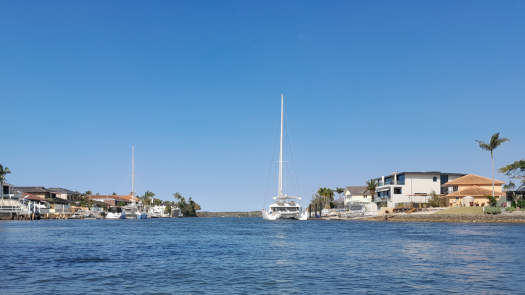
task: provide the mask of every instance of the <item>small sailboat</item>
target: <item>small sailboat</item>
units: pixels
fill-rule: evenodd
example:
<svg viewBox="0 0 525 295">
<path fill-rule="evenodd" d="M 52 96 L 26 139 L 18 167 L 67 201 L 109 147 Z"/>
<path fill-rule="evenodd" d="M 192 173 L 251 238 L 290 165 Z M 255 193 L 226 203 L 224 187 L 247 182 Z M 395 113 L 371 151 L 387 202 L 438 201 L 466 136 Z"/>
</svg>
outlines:
<svg viewBox="0 0 525 295">
<path fill-rule="evenodd" d="M 305 220 L 309 219 L 307 210 L 304 210 L 298 202 L 302 198 L 293 196 L 289 196 L 283 193 L 283 122 L 284 100 L 284 95 L 281 93 L 281 118 L 280 141 L 279 167 L 278 186 L 278 195 L 272 198 L 276 201 L 269 206 L 268 210 L 262 209 L 262 215 L 263 219 L 268 220 L 288 219 Z"/>
</svg>

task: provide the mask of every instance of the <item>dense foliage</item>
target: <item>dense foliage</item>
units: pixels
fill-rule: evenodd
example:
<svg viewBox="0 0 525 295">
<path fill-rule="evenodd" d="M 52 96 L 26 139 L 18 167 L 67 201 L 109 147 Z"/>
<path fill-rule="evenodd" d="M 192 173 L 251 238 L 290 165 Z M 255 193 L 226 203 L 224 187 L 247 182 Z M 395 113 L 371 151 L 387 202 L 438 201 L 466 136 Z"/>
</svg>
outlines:
<svg viewBox="0 0 525 295">
<path fill-rule="evenodd" d="M 509 177 L 513 179 L 515 179 L 521 182 L 521 185 L 525 185 L 525 160 L 518 160 L 499 169 L 500 172 L 505 174 Z"/>
<path fill-rule="evenodd" d="M 178 201 L 176 204 L 181 211 L 184 217 L 196 217 L 197 215 L 196 211 L 201 210 L 201 209 L 200 205 L 193 201 L 191 197 L 186 201 L 185 197 L 180 194 L 178 192 L 174 194 L 174 198 Z"/>
</svg>

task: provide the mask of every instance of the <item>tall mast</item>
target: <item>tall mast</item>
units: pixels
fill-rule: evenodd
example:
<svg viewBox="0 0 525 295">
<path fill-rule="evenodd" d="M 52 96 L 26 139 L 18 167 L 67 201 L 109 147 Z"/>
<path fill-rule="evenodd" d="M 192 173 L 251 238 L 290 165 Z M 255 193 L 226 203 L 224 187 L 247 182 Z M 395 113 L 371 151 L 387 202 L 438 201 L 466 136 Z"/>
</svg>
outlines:
<svg viewBox="0 0 525 295">
<path fill-rule="evenodd" d="M 134 145 L 132 145 L 132 152 L 131 163 L 132 167 L 131 180 L 131 189 L 132 201 L 134 204 L 134 189 L 135 173 L 134 168 L 135 170 L 134 155 Z"/>
<path fill-rule="evenodd" d="M 279 169 L 278 190 L 278 195 L 279 197 L 283 196 L 283 183 L 282 179 L 283 175 L 283 120 L 284 100 L 284 96 L 285 95 L 281 94 L 281 119 L 280 140 L 280 148 L 279 165 Z"/>
</svg>

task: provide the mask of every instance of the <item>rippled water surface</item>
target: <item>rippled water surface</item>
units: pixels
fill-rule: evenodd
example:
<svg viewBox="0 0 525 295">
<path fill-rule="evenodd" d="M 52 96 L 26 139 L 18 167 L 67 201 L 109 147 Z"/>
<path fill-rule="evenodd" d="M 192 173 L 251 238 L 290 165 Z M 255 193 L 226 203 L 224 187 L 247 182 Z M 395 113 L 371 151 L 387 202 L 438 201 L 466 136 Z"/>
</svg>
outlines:
<svg viewBox="0 0 525 295">
<path fill-rule="evenodd" d="M 525 225 L 364 222 L 314 221 L 299 222 L 295 221 L 267 222 L 253 218 L 189 218 L 187 219 L 52 221 L 18 222 L 0 222 L 0 255 L 2 262 L 0 273 L 1 294 L 96 294 L 100 293 L 127 294 L 388 294 L 396 293 L 421 294 L 457 293 L 462 294 L 516 294 L 525 292 L 525 260 L 523 256 L 525 245 Z"/>
</svg>

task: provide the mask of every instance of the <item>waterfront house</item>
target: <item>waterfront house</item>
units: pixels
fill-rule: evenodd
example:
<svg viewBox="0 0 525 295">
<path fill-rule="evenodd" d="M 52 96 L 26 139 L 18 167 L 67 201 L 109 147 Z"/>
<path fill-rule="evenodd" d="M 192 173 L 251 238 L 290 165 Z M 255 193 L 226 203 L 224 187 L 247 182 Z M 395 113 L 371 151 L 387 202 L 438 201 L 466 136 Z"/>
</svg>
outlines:
<svg viewBox="0 0 525 295">
<path fill-rule="evenodd" d="M 429 201 L 433 193 L 440 194 L 446 194 L 448 188 L 441 185 L 465 175 L 461 173 L 451 173 L 433 172 L 397 172 L 386 176 L 382 176 L 375 179 L 378 185 L 376 189 L 375 202 L 381 205 L 393 208 L 397 206 L 409 203 L 423 204 Z"/>
<path fill-rule="evenodd" d="M 13 186 L 7 183 L 3 183 L 2 186 L 0 193 L 0 199 L 11 199 L 13 196 L 14 198 L 14 193 Z"/>
<path fill-rule="evenodd" d="M 366 203 L 371 202 L 371 196 L 369 191 L 368 190 L 367 186 L 347 186 L 344 190 L 344 206 L 347 207 L 352 203 L 358 202 L 361 203 Z"/>
<path fill-rule="evenodd" d="M 80 201 L 82 196 L 81 192 L 72 191 L 68 189 L 57 187 L 59 188 L 47 188 L 47 189 L 50 193 L 54 194 L 56 198 L 59 198 L 71 201 Z"/>
<path fill-rule="evenodd" d="M 31 186 L 22 186 L 20 187 L 14 187 L 14 191 L 15 190 L 19 192 L 23 195 L 31 195 L 31 198 L 35 199 L 42 200 L 48 204 L 49 208 L 49 213 L 56 216 L 63 216 L 73 214 L 71 204 L 73 201 L 68 200 L 67 194 L 55 189 L 46 189 L 45 187 Z"/>
<path fill-rule="evenodd" d="M 111 206 L 115 206 L 126 205 L 132 202 L 133 199 L 136 203 L 139 200 L 130 193 L 129 195 L 94 195 L 86 196 L 91 200 L 101 202 L 103 202 Z"/>
<path fill-rule="evenodd" d="M 53 193 L 49 191 L 44 187 L 30 186 L 21 186 L 17 187 L 14 187 L 14 190 L 19 192 L 23 194 L 30 194 L 34 196 L 43 198 L 44 199 L 51 199 L 56 198 L 56 194 Z"/>
<path fill-rule="evenodd" d="M 449 193 L 445 195 L 448 204 L 453 207 L 464 206 L 470 207 L 475 206 L 489 206 L 489 196 L 492 196 L 492 179 L 473 174 L 469 174 L 447 182 L 442 186 L 448 189 Z M 498 200 L 501 197 L 505 196 L 505 194 L 502 190 L 503 181 L 495 180 L 494 184 L 495 196 Z"/>
</svg>

